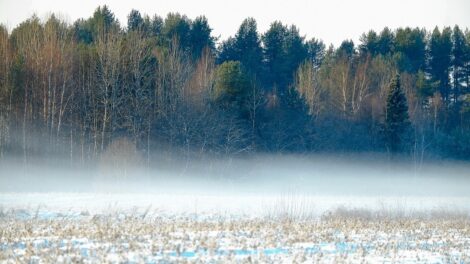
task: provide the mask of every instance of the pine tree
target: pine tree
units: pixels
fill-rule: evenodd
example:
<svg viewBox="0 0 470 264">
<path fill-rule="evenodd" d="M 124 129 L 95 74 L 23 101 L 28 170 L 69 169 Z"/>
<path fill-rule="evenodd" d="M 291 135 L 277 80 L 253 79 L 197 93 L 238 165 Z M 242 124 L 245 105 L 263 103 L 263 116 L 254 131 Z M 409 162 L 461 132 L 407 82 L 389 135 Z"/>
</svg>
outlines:
<svg viewBox="0 0 470 264">
<path fill-rule="evenodd" d="M 439 91 L 442 97 L 443 102 L 448 106 L 449 100 L 450 90 L 449 71 L 451 67 L 451 59 L 452 43 L 451 38 L 452 30 L 447 27 L 443 29 L 441 33 L 437 27 L 433 30 L 429 42 L 429 72 L 433 81 L 438 85 Z"/>
<path fill-rule="evenodd" d="M 256 20 L 252 18 L 248 18 L 243 21 L 234 37 L 230 37 L 219 46 L 219 54 L 217 62 L 221 64 L 227 61 L 239 61 L 242 65 L 249 76 L 258 79 L 263 75 L 263 50 L 260 37 L 258 33 Z"/>
<path fill-rule="evenodd" d="M 191 28 L 189 33 L 191 53 L 195 61 L 200 58 L 203 52 L 206 47 L 210 49 L 211 51 L 215 50 L 215 38 L 211 36 L 212 29 L 210 27 L 207 18 L 203 16 L 198 16 L 191 24 Z"/>
<path fill-rule="evenodd" d="M 400 77 L 398 73 L 395 78 L 393 78 L 390 85 L 390 89 L 388 94 L 386 107 L 385 126 L 385 134 L 387 143 L 387 147 L 391 153 L 395 153 L 404 150 L 405 141 L 406 135 L 410 127 L 407 100 L 405 95 L 400 85 Z"/>
<path fill-rule="evenodd" d="M 128 17 L 127 27 L 129 31 L 143 30 L 142 29 L 144 23 L 144 20 L 138 10 L 132 9 Z"/>
<path fill-rule="evenodd" d="M 460 104 L 459 102 L 459 98 L 462 93 L 462 85 L 465 79 L 465 55 L 467 47 L 464 34 L 457 25 L 453 28 L 452 41 L 453 45 L 452 50 L 452 60 L 451 65 L 452 63 L 453 83 L 453 99 L 455 103 L 455 107 L 458 108 Z"/>
<path fill-rule="evenodd" d="M 243 112 L 245 110 L 243 106 L 246 99 L 249 88 L 249 80 L 247 75 L 242 65 L 239 61 L 227 61 L 222 64 L 217 68 L 216 75 L 216 79 L 214 89 L 214 99 L 224 108 L 233 110 L 238 109 L 238 111 Z"/>
</svg>

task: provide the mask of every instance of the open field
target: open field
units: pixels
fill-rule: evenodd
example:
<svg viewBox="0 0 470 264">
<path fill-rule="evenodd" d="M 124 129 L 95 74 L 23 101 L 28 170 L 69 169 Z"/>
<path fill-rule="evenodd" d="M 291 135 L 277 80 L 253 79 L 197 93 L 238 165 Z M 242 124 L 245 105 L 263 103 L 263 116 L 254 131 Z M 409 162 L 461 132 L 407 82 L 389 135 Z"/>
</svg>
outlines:
<svg viewBox="0 0 470 264">
<path fill-rule="evenodd" d="M 378 263 L 470 263 L 470 218 L 468 213 L 437 210 L 429 210 L 425 212 L 401 213 L 379 210 L 337 208 L 324 213 L 320 216 L 306 216 L 294 211 L 280 211 L 257 217 L 227 214 L 191 213 L 170 213 L 148 208 L 119 211 L 110 208 L 102 213 L 90 213 L 86 211 L 69 211 L 54 212 L 41 209 L 3 209 L 0 215 L 0 263 L 36 263 L 69 262 L 100 263 L 104 262 L 149 263 L 231 263 Z"/>
<path fill-rule="evenodd" d="M 122 174 L 108 179 L 109 171 L 51 169 L 39 166 L 23 170 L 7 167 L 7 173 L 0 174 L 0 263 L 222 263 L 470 263 L 470 206 L 468 164 L 444 165 L 437 163 L 418 169 L 386 163 L 352 162 L 335 159 L 308 160 L 271 157 L 265 160 L 237 160 L 175 167 L 181 170 L 162 167 L 149 172 L 135 171 L 126 178 Z"/>
</svg>

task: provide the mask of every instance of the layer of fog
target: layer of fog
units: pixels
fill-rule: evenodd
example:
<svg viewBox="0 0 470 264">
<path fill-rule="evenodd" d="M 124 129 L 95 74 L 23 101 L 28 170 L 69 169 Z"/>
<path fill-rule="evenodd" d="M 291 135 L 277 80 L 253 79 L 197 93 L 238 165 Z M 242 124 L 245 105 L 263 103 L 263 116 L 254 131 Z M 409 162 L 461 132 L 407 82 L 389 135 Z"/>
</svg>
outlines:
<svg viewBox="0 0 470 264">
<path fill-rule="evenodd" d="M 463 162 L 440 161 L 421 163 L 406 160 L 394 161 L 374 155 L 342 156 L 259 155 L 243 158 L 200 158 L 196 160 L 161 160 L 146 166 L 128 165 L 124 159 L 111 164 L 77 167 L 57 164 L 53 166 L 33 162 L 26 166 L 19 160 L 2 160 L 0 164 L 0 206 L 5 208 L 40 207 L 56 209 L 99 210 L 112 207 L 117 209 L 144 208 L 166 211 L 195 212 L 199 211 L 252 213 L 294 207 L 300 210 L 314 209 L 322 212 L 334 207 L 343 206 L 360 208 L 431 209 L 456 209 L 470 212 L 470 164 Z"/>
</svg>

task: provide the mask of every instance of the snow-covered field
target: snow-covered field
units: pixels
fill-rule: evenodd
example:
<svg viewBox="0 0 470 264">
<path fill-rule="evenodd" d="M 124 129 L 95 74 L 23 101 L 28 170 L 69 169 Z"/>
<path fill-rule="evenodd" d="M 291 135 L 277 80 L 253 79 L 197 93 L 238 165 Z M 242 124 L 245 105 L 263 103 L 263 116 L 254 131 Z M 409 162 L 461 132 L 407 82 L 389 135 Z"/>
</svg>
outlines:
<svg viewBox="0 0 470 264">
<path fill-rule="evenodd" d="M 470 165 L 466 163 L 429 163 L 419 167 L 409 163 L 395 164 L 373 159 L 356 160 L 329 158 L 270 157 L 252 159 L 211 161 L 194 164 L 168 164 L 163 162 L 150 171 L 92 168 L 72 169 L 38 165 L 23 168 L 20 164 L 10 163 L 0 164 L 0 263 L 104 263 L 231 263 L 255 262 L 260 263 L 470 263 Z"/>
<path fill-rule="evenodd" d="M 288 195 L 279 197 L 257 196 L 166 195 L 162 194 L 100 193 L 0 193 L 0 263 L 38 263 L 75 262 L 98 263 L 106 262 L 147 263 L 201 262 L 206 263 L 246 262 L 275 263 L 470 263 L 470 201 L 464 197 L 406 197 L 300 196 Z"/>
<path fill-rule="evenodd" d="M 202 194 L 189 192 L 185 194 L 155 193 L 120 193 L 116 192 L 108 193 L 96 192 L 92 193 L 42 192 L 29 193 L 15 192 L 0 192 L 0 207 L 4 210 L 23 210 L 36 213 L 47 218 L 48 214 L 64 214 L 86 212 L 90 214 L 97 214 L 118 212 L 129 213 L 137 211 L 149 211 L 156 214 L 180 215 L 191 214 L 230 216 L 270 217 L 288 214 L 299 218 L 312 217 L 317 218 L 326 213 L 339 208 L 358 209 L 371 211 L 386 212 L 395 215 L 403 216 L 432 211 L 449 211 L 470 214 L 470 197 L 462 196 L 389 196 L 332 195 L 282 194 L 263 194 L 257 195 L 252 193 L 232 194 Z"/>
<path fill-rule="evenodd" d="M 3 212 L 0 223 L 0 259 L 2 263 L 27 262 L 32 263 L 75 262 L 100 263 L 104 262 L 157 263 L 188 262 L 221 263 L 231 262 L 240 263 L 256 262 L 265 263 L 365 263 L 468 263 L 470 259 L 470 219 L 461 215 L 443 216 L 431 219 L 417 218 L 380 218 L 361 212 L 357 214 L 351 211 L 344 214 L 336 212 L 317 219 L 259 218 L 238 218 L 209 215 L 181 215 L 151 214 L 147 211 L 128 213 L 119 213 L 90 215 L 86 212 L 50 215 L 41 215 L 21 210 Z"/>
</svg>

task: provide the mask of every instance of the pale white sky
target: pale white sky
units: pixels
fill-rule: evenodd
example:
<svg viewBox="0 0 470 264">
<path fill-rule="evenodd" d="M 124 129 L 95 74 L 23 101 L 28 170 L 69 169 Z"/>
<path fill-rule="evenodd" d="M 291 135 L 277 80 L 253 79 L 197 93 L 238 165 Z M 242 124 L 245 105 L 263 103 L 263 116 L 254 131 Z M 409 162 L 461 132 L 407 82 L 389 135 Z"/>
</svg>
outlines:
<svg viewBox="0 0 470 264">
<path fill-rule="evenodd" d="M 279 20 L 284 23 L 297 25 L 300 29 L 301 34 L 309 38 L 314 37 L 322 39 L 327 44 L 332 43 L 337 46 L 343 39 L 352 39 L 357 43 L 359 36 L 370 29 L 380 31 L 385 25 L 393 29 L 400 26 L 425 27 L 430 30 L 436 25 L 441 27 L 447 25 L 452 26 L 456 24 L 463 28 L 470 27 L 470 0 L 349 0 L 272 0 L 268 1 L 252 0 L 232 0 L 228 1 L 216 0 L 68 0 L 0 0 L 0 23 L 5 24 L 10 30 L 34 13 L 43 19 L 50 12 L 59 13 L 70 22 L 82 17 L 86 18 L 90 16 L 98 5 L 108 5 L 123 25 L 127 24 L 127 16 L 133 7 L 142 13 L 152 15 L 156 13 L 164 18 L 168 12 L 179 12 L 193 18 L 202 14 L 207 17 L 215 35 L 224 39 L 229 36 L 234 35 L 243 19 L 250 16 L 257 20 L 260 33 L 264 32 L 269 26 L 272 21 Z"/>
</svg>

